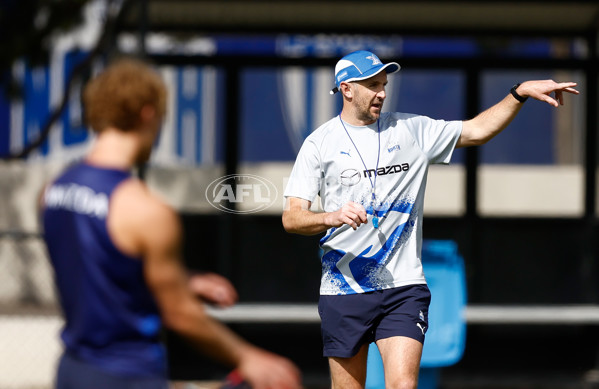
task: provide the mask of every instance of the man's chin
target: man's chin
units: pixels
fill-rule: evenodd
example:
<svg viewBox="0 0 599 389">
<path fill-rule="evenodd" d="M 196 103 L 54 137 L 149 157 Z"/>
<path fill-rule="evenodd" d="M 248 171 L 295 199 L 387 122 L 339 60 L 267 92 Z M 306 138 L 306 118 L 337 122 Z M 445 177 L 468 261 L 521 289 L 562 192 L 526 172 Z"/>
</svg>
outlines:
<svg viewBox="0 0 599 389">
<path fill-rule="evenodd" d="M 370 111 L 364 111 L 363 114 L 358 116 L 360 120 L 361 120 L 370 124 L 375 122 L 379 119 L 380 115 L 380 111 L 375 112 L 372 110 L 368 110 Z"/>
<path fill-rule="evenodd" d="M 382 111 L 382 107 L 372 107 L 370 110 L 370 114 L 378 119 L 380 116 Z"/>
<path fill-rule="evenodd" d="M 379 111 L 373 112 L 371 110 L 370 116 L 373 121 L 375 121 L 379 119 L 380 117 L 380 113 L 381 115 L 380 109 Z"/>
</svg>

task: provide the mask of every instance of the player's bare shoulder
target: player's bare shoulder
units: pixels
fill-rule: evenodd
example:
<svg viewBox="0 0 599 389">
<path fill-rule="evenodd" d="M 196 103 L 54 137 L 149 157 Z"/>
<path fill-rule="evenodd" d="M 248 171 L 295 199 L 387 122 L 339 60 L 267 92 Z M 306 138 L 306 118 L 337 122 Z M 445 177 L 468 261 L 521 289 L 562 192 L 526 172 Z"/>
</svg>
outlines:
<svg viewBox="0 0 599 389">
<path fill-rule="evenodd" d="M 135 256 L 143 255 L 151 245 L 169 244 L 179 239 L 181 232 L 178 216 L 175 211 L 158 196 L 152 193 L 143 181 L 133 178 L 125 181 L 118 186 L 113 193 L 108 218 L 108 228 L 115 245 L 125 252 Z"/>
</svg>

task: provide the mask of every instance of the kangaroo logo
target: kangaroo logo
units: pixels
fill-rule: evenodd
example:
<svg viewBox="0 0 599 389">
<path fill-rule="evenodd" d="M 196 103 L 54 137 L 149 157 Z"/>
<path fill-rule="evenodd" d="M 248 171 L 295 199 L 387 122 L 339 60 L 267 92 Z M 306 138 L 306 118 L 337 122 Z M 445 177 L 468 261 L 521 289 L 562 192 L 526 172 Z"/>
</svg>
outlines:
<svg viewBox="0 0 599 389">
<path fill-rule="evenodd" d="M 379 58 L 373 55 L 371 56 L 367 56 L 366 59 L 368 59 L 372 60 L 372 65 L 378 65 L 383 63 L 379 60 Z"/>
<path fill-rule="evenodd" d="M 427 328 L 428 327 L 420 323 L 415 324 L 419 327 L 422 332 L 423 336 L 425 333 Z M 419 312 L 419 319 L 424 322 L 425 322 L 425 317 L 421 309 Z"/>
<path fill-rule="evenodd" d="M 400 151 L 401 148 L 399 144 L 397 144 L 393 146 L 388 148 L 388 152 L 390 153 L 394 151 Z"/>
</svg>

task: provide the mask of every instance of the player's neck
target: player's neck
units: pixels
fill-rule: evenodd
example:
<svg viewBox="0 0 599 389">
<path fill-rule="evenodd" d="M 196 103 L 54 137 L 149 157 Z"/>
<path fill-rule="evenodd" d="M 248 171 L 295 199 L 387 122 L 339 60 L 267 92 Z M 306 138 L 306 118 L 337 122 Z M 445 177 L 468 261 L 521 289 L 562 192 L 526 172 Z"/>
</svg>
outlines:
<svg viewBox="0 0 599 389">
<path fill-rule="evenodd" d="M 97 166 L 121 169 L 127 170 L 132 168 L 136 163 L 140 150 L 139 142 L 136 138 L 135 133 L 127 133 L 112 129 L 107 129 L 98 135 L 92 148 L 86 157 L 86 161 Z"/>
</svg>

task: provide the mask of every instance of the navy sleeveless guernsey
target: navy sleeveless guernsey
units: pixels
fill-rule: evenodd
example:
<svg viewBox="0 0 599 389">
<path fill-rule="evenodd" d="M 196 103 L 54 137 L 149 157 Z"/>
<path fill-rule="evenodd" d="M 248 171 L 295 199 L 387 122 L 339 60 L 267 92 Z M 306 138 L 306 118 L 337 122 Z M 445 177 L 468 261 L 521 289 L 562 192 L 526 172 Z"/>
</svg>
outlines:
<svg viewBox="0 0 599 389">
<path fill-rule="evenodd" d="M 66 323 L 61 335 L 68 354 L 108 372 L 123 376 L 138 377 L 166 377 L 166 358 L 164 348 L 159 339 L 161 323 L 156 303 L 144 280 L 142 259 L 128 256 L 115 247 L 107 231 L 107 216 L 111 195 L 118 185 L 131 177 L 130 172 L 94 167 L 82 162 L 70 168 L 48 187 L 44 194 L 43 224 L 45 239 L 55 272 L 56 283 Z"/>
</svg>

